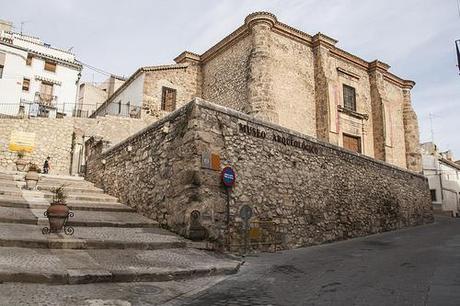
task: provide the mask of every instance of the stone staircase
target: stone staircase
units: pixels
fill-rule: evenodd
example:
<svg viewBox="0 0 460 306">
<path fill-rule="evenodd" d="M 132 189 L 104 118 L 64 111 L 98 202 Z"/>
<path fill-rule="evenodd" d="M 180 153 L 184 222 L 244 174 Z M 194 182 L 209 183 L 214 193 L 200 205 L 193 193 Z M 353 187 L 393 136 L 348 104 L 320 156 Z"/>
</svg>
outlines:
<svg viewBox="0 0 460 306">
<path fill-rule="evenodd" d="M 240 262 L 223 255 L 193 248 L 191 242 L 158 227 L 158 223 L 140 215 L 131 208 L 118 202 L 117 198 L 108 195 L 91 183 L 78 177 L 41 175 L 36 191 L 22 189 L 25 184 L 23 173 L 0 171 L 0 282 L 26 282 L 71 284 L 101 282 L 164 281 L 209 275 L 237 273 Z M 51 188 L 63 185 L 67 195 L 67 204 L 74 213 L 74 217 L 69 218 L 68 225 L 74 227 L 74 234 L 57 233 L 43 234 L 41 230 L 49 224 L 44 214 L 52 198 Z"/>
</svg>

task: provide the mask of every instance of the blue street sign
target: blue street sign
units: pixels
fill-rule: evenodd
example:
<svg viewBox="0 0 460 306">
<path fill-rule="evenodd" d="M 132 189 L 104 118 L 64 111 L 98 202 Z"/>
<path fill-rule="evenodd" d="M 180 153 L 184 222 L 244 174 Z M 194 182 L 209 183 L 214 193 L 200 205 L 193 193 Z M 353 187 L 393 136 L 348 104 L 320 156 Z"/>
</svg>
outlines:
<svg viewBox="0 0 460 306">
<path fill-rule="evenodd" d="M 236 177 L 235 174 L 234 170 L 230 167 L 226 167 L 222 170 L 221 174 L 221 178 L 223 183 L 226 187 L 231 187 L 234 185 Z"/>
</svg>

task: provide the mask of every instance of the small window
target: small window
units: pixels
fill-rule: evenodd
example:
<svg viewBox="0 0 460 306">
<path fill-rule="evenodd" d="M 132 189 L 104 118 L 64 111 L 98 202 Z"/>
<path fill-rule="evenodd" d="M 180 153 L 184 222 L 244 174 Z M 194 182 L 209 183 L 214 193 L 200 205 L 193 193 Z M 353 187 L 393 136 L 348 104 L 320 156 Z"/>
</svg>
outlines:
<svg viewBox="0 0 460 306">
<path fill-rule="evenodd" d="M 361 153 L 361 138 L 359 137 L 343 134 L 343 146 L 344 148 L 354 152 Z"/>
<path fill-rule="evenodd" d="M 0 79 L 1 79 L 3 74 L 3 70 L 4 66 L 2 65 L 0 65 Z"/>
<path fill-rule="evenodd" d="M 51 61 L 45 61 L 45 65 L 44 69 L 47 71 L 54 72 L 56 72 L 56 63 Z"/>
<path fill-rule="evenodd" d="M 26 61 L 26 65 L 28 65 L 28 66 L 32 65 L 33 56 L 32 54 L 28 54 Z"/>
<path fill-rule="evenodd" d="M 431 189 L 430 192 L 431 196 L 431 200 L 432 202 L 436 202 L 437 200 L 436 191 L 435 189 Z"/>
<path fill-rule="evenodd" d="M 25 78 L 23 79 L 22 90 L 28 92 L 30 87 L 30 79 Z"/>
<path fill-rule="evenodd" d="M 171 112 L 175 110 L 176 106 L 176 90 L 171 88 L 165 87 L 162 88 L 162 93 L 161 110 L 167 111 Z"/>
<path fill-rule="evenodd" d="M 121 99 L 118 103 L 118 114 L 121 114 L 122 108 L 122 103 Z"/>
<path fill-rule="evenodd" d="M 348 109 L 349 110 L 356 111 L 356 97 L 355 88 L 352 87 L 344 84 L 343 87 L 343 94 L 344 108 Z"/>
</svg>

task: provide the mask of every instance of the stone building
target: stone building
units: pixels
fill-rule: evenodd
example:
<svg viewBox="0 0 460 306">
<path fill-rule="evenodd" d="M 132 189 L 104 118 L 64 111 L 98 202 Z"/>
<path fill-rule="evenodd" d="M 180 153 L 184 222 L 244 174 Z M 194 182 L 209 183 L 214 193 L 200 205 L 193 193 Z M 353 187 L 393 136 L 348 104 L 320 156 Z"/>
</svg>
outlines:
<svg viewBox="0 0 460 306">
<path fill-rule="evenodd" d="M 421 144 L 423 167 L 423 174 L 428 178 L 433 208 L 436 211 L 446 212 L 453 216 L 458 216 L 460 212 L 460 163 L 454 161 L 452 152 L 450 151 L 440 152 L 435 144 L 431 142 Z"/>
<path fill-rule="evenodd" d="M 420 172 L 421 166 L 417 117 L 412 107 L 410 92 L 415 83 L 398 77 L 389 71 L 390 66 L 378 60 L 368 62 L 337 47 L 337 40 L 320 33 L 313 36 L 278 21 L 274 15 L 264 12 L 249 14 L 241 26 L 201 55 L 186 51 L 174 59 L 177 64 L 161 66 L 140 68 L 95 112 L 94 116 L 107 114 L 122 115 L 124 108 L 134 105 L 142 108 L 142 114 L 152 114 L 160 117 L 188 102 L 193 97 L 199 97 L 290 129 L 401 167 Z"/>
</svg>

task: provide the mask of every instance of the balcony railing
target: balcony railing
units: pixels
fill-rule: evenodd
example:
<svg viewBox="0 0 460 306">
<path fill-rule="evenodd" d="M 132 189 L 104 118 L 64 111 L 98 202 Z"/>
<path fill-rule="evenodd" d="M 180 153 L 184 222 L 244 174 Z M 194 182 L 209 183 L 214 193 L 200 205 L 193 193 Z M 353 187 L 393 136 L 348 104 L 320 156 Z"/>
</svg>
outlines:
<svg viewBox="0 0 460 306">
<path fill-rule="evenodd" d="M 30 101 L 22 99 L 19 103 L 2 103 L 0 98 L 0 118 L 21 118 L 44 117 L 50 118 L 75 117 L 89 118 L 90 116 L 99 105 L 89 104 L 61 103 L 54 102 L 50 103 L 46 102 L 42 103 L 38 100 L 34 101 Z M 135 118 L 140 118 L 140 107 L 127 105 L 122 105 L 120 113 L 111 115 Z M 57 99 L 52 100 L 57 102 Z"/>
<path fill-rule="evenodd" d="M 51 107 L 55 107 L 56 106 L 58 101 L 57 96 L 55 96 L 51 94 L 47 94 L 39 92 L 37 92 L 35 93 L 34 102 L 35 102 L 39 104 L 44 105 Z"/>
</svg>

